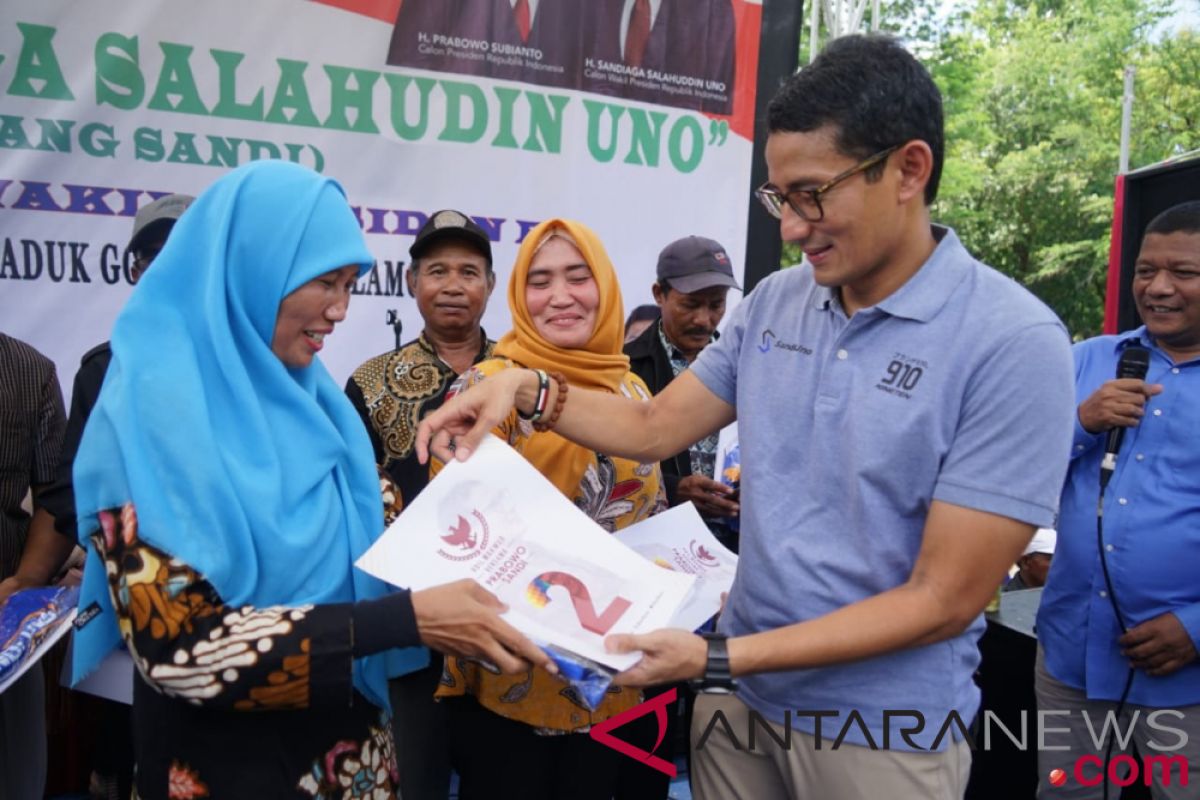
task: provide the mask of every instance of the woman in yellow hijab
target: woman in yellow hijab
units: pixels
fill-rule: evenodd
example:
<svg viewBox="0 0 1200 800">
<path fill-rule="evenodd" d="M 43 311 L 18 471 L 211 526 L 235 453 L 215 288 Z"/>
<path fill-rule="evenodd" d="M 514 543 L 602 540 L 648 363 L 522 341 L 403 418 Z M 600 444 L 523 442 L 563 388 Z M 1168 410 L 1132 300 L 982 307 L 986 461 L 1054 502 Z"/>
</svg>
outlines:
<svg viewBox="0 0 1200 800">
<path fill-rule="evenodd" d="M 612 688 L 597 709 L 591 712 L 571 687 L 539 668 L 519 675 L 498 675 L 474 662 L 450 658 L 437 697 L 450 698 L 452 757 L 460 778 L 460 800 L 509 797 L 533 800 L 559 798 L 608 800 L 614 795 L 620 755 L 588 737 L 588 728 L 641 702 L 637 690 Z M 641 379 L 629 371 L 628 358 L 623 354 L 624 314 L 619 284 L 612 265 L 599 239 L 589 228 L 575 221 L 552 219 L 534 228 L 521 245 L 508 287 L 508 301 L 514 327 L 495 347 L 495 358 L 480 363 L 461 377 L 451 395 L 500 371 L 515 366 L 562 373 L 569 385 L 648 399 L 651 394 Z M 609 457 L 569 442 L 551 430 L 540 432 L 514 412 L 494 432 L 510 444 L 583 511 L 604 528 L 612 532 L 666 509 L 659 466 Z"/>
</svg>

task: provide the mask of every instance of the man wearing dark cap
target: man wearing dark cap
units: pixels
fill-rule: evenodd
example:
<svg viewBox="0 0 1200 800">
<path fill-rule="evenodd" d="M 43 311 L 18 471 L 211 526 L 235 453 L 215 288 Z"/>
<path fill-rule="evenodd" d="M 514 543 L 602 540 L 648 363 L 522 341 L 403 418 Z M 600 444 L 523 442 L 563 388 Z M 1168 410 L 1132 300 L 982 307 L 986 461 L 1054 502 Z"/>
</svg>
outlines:
<svg viewBox="0 0 1200 800">
<path fill-rule="evenodd" d="M 62 447 L 59 476 L 46 492 L 43 504 L 55 519 L 55 528 L 65 538 L 41 537 L 28 540 L 18 573 L 23 586 L 46 585 L 74 547 L 77 538 L 71 473 L 74 459 L 85 424 L 97 399 L 111 359 L 110 344 L 106 341 L 84 354 L 74 379 L 71 406 Z M 171 194 L 159 198 L 139 209 L 135 217 L 132 235 L 125 249 L 129 279 L 135 285 L 164 245 L 176 221 L 195 198 L 189 195 Z"/>
<path fill-rule="evenodd" d="M 395 503 L 389 503 L 390 516 L 411 502 L 429 481 L 429 469 L 418 462 L 413 449 L 414 436 L 421 418 L 441 406 L 447 391 L 459 375 L 474 364 L 491 357 L 494 346 L 480 324 L 495 282 L 490 239 L 480 226 L 459 211 L 445 210 L 434 213 L 419 231 L 409 251 L 412 259 L 406 283 L 425 325 L 419 337 L 395 350 L 372 358 L 357 368 L 347 383 L 346 392 L 365 423 L 373 445 L 378 466 L 394 485 Z M 441 658 L 428 667 L 428 655 L 423 653 L 411 672 L 391 681 L 390 688 L 401 794 L 405 798 L 446 797 L 449 790 L 449 750 L 444 710 L 431 699 L 441 674 Z"/>
<path fill-rule="evenodd" d="M 660 252 L 652 292 L 661 313 L 659 318 L 623 347 L 632 371 L 644 380 L 655 396 L 691 365 L 701 351 L 718 337 L 717 328 L 725 313 L 727 290 L 739 288 L 726 250 L 714 240 L 692 235 L 672 242 Z M 737 551 L 737 534 L 724 522 L 738 513 L 738 505 L 730 496 L 733 489 L 715 479 L 719 432 L 715 432 L 660 463 L 669 504 L 673 506 L 692 501 L 720 542 Z M 662 746 L 655 753 L 671 761 L 678 752 L 686 752 L 686 738 L 678 733 L 690 729 L 692 698 L 685 683 L 670 685 L 684 701 L 681 720 L 678 700 L 667 706 L 668 726 Z M 669 788 L 666 776 L 633 763 L 621 765 L 619 798 L 666 797 Z M 627 724 L 631 736 L 654 737 L 657 722 L 648 716 Z M 647 690 L 647 700 L 668 689 Z"/>
<path fill-rule="evenodd" d="M 653 295 L 661 311 L 661 320 L 625 346 L 632 370 L 643 379 L 654 394 L 658 394 L 678 375 L 686 370 L 704 348 L 717 337 L 716 329 L 725 314 L 727 290 L 740 288 L 734 277 L 729 256 L 718 242 L 699 236 L 687 236 L 666 246 L 659 255 Z M 714 433 L 661 463 L 669 503 L 673 506 L 691 501 L 705 518 L 723 543 L 736 549 L 735 533 L 720 521 L 738 514 L 738 505 L 730 496 L 732 489 L 714 478 L 718 434 Z"/>
</svg>

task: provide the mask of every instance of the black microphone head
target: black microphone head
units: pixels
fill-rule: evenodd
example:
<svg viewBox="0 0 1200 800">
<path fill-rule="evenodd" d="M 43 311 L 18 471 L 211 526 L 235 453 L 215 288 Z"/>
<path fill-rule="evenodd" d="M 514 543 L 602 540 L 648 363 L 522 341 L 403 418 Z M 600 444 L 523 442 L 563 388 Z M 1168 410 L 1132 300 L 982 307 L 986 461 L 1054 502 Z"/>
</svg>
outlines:
<svg viewBox="0 0 1200 800">
<path fill-rule="evenodd" d="M 1116 371 L 1116 378 L 1121 379 L 1133 379 L 1144 380 L 1148 371 L 1150 359 L 1150 353 L 1148 349 L 1137 346 L 1130 346 L 1123 350 Z"/>
</svg>

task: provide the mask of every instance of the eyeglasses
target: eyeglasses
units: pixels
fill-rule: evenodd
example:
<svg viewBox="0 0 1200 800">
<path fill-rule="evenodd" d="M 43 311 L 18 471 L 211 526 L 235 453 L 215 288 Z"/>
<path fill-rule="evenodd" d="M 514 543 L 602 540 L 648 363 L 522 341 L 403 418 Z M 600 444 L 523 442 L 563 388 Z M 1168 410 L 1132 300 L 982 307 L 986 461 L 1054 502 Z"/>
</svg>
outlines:
<svg viewBox="0 0 1200 800">
<path fill-rule="evenodd" d="M 873 155 L 814 189 L 796 189 L 786 192 L 782 192 L 768 184 L 762 185 L 753 192 L 769 214 L 778 220 L 782 217 L 783 207 L 785 203 L 802 219 L 809 222 L 819 222 L 825 217 L 820 197 L 838 184 L 880 163 L 902 146 L 895 145 Z"/>
</svg>

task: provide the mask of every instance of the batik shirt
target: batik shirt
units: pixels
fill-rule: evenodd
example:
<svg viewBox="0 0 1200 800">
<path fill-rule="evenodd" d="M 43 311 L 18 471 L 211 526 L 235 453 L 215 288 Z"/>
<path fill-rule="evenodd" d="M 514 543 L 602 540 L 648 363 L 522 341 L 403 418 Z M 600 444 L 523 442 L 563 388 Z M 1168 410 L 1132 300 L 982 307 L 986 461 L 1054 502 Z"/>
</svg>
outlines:
<svg viewBox="0 0 1200 800">
<path fill-rule="evenodd" d="M 237 608 L 226 604 L 214 587 L 189 565 L 139 538 L 134 504 L 100 513 L 101 529 L 91 536 L 105 566 L 120 633 L 137 667 L 133 705 L 138 797 L 177 800 L 231 797 L 394 798 L 397 772 L 389 718 L 353 688 L 351 603 Z M 393 519 L 399 508 L 389 507 L 386 516 Z"/>
<path fill-rule="evenodd" d="M 440 407 L 451 384 L 458 378 L 458 374 L 438 356 L 432 344 L 423 335 L 394 351 L 372 358 L 356 369 L 346 386 L 347 395 L 365 423 L 373 445 L 377 463 L 396 485 L 405 503 L 410 503 L 429 481 L 428 467 L 417 462 L 413 447 L 416 430 L 423 417 Z M 491 357 L 495 343 L 481 330 L 482 347 L 472 363 L 477 363 Z"/>
</svg>

